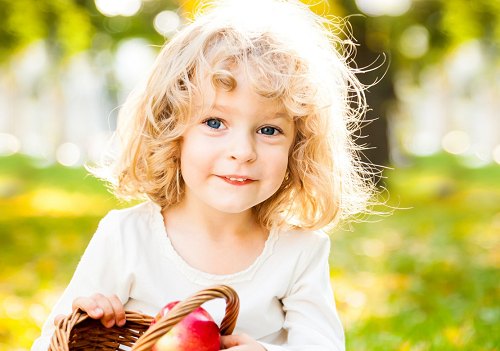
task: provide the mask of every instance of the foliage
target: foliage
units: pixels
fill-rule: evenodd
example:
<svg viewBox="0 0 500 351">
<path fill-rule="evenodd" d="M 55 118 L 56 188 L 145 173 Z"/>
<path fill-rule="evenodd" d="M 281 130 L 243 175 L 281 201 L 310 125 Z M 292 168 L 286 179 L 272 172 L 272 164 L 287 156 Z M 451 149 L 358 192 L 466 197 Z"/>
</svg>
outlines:
<svg viewBox="0 0 500 351">
<path fill-rule="evenodd" d="M 45 39 L 53 56 L 57 61 L 61 61 L 78 52 L 92 48 L 103 50 L 99 46 L 103 36 L 107 38 L 106 43 L 113 48 L 122 38 L 143 37 L 155 44 L 162 45 L 165 39 L 156 32 L 153 26 L 153 20 L 157 13 L 169 9 L 174 9 L 178 6 L 170 0 L 155 0 L 144 2 L 141 10 L 137 15 L 130 17 L 119 16 L 115 17 L 107 17 L 98 11 L 93 0 L 0 0 L 0 15 L 4 20 L 0 21 L 0 62 L 8 61 L 11 57 L 33 41 L 40 39 Z"/>
<path fill-rule="evenodd" d="M 163 44 L 163 39 L 154 29 L 152 23 L 156 14 L 167 9 L 176 9 L 180 4 L 188 19 L 191 12 L 199 6 L 200 0 L 154 0 L 144 1 L 141 10 L 133 17 L 106 17 L 97 10 L 93 0 L 0 0 L 0 13 L 6 20 L 0 22 L 0 37 L 2 44 L 0 51 L 0 61 L 3 61 L 34 40 L 47 38 L 57 47 L 61 57 L 67 57 L 76 52 L 90 48 L 95 33 L 109 35 L 113 44 L 122 39 L 139 36 L 144 37 L 156 44 Z M 397 48 L 397 44 L 404 30 L 411 25 L 420 24 L 428 28 L 431 36 L 432 49 L 422 60 L 429 61 L 438 59 L 455 46 L 468 39 L 483 38 L 498 47 L 500 40 L 500 2 L 493 0 L 422 0 L 414 1 L 410 11 L 400 16 L 365 17 L 362 21 L 366 21 L 366 25 L 360 23 L 360 18 L 351 17 L 355 28 L 365 28 L 366 32 L 358 35 L 366 39 L 360 45 L 366 45 L 373 53 L 390 52 L 396 59 L 397 65 L 408 63 L 408 58 L 403 57 Z M 343 16 L 347 14 L 361 14 L 354 0 L 302 0 L 317 14 Z"/>
<path fill-rule="evenodd" d="M 391 197 L 389 204 L 399 208 L 389 217 L 376 222 L 356 225 L 353 234 L 341 232 L 333 233 L 331 258 L 332 282 L 338 302 L 338 308 L 347 328 L 347 350 L 497 350 L 500 346 L 500 335 L 494 332 L 500 322 L 500 288 L 498 284 L 500 277 L 500 240 L 497 235 L 500 230 L 500 167 L 496 166 L 480 169 L 468 169 L 461 166 L 449 154 L 435 157 L 419 159 L 408 169 L 386 170 L 387 184 Z"/>
<path fill-rule="evenodd" d="M 500 39 L 500 0 L 413 0 L 410 10 L 399 16 L 363 16 L 355 0 L 301 0 L 317 13 L 332 16 L 353 15 L 348 18 L 352 28 L 345 28 L 345 32 L 351 32 L 358 45 L 356 65 L 368 71 L 359 77 L 363 84 L 370 85 L 379 82 L 370 88 L 368 98 L 370 105 L 367 120 L 376 121 L 367 125 L 363 131 L 368 137 L 361 142 L 368 144 L 366 155 L 374 164 L 386 164 L 389 154 L 387 136 L 387 115 L 395 96 L 393 79 L 398 71 L 411 72 L 415 82 L 419 81 L 420 73 L 431 64 L 439 62 L 458 45 L 470 39 L 479 39 L 485 46 L 490 62 L 497 62 Z M 60 69 L 65 67 L 65 61 L 79 51 L 87 50 L 96 57 L 99 53 L 113 51 L 123 39 L 139 37 L 147 39 L 151 44 L 160 46 L 164 44 L 165 38 L 156 32 L 153 26 L 154 17 L 163 10 L 177 10 L 190 18 L 189 14 L 201 0 L 154 0 L 142 1 L 141 11 L 130 17 L 119 16 L 107 17 L 98 11 L 93 0 L 0 0 L 0 36 L 0 63 L 9 63 L 27 44 L 42 38 L 50 57 L 50 64 L 46 70 L 44 79 L 56 81 Z M 417 29 L 425 38 L 423 53 L 410 57 L 401 50 L 403 41 L 411 47 L 415 45 L 411 35 L 412 29 Z M 107 79 L 108 88 L 113 95 L 116 83 L 111 70 Z M 488 69 L 496 69 L 492 63 Z"/>
<path fill-rule="evenodd" d="M 412 65 L 423 69 L 427 64 L 440 61 L 444 55 L 463 42 L 473 39 L 479 39 L 490 45 L 492 50 L 498 50 L 500 42 L 500 2 L 493 0 L 421 0 L 413 2 L 410 10 L 399 16 L 351 17 L 354 29 L 354 37 L 365 39 L 359 42 L 361 47 L 366 45 L 371 52 L 376 53 L 386 52 L 393 59 L 392 64 L 396 71 L 403 67 Z M 428 30 L 430 37 L 429 50 L 424 56 L 412 58 L 404 55 L 398 48 L 399 41 L 407 28 L 419 24 Z M 345 13 L 360 14 L 355 0 L 336 0 L 343 5 Z M 357 30 L 365 29 L 365 33 L 357 33 Z"/>
<path fill-rule="evenodd" d="M 331 235 L 331 278 L 339 312 L 346 331 L 347 349 L 355 351 L 370 350 L 493 350 L 500 348 L 500 336 L 495 331 L 500 321 L 500 255 L 500 241 L 497 234 L 500 230 L 500 166 L 478 169 L 464 169 L 449 156 L 442 155 L 434 158 L 418 159 L 408 169 L 386 170 L 387 186 L 391 194 L 388 205 L 400 207 L 392 215 L 372 223 L 355 224 L 353 232 L 338 230 Z M 0 272 L 0 351 L 29 349 L 51 308 L 68 283 L 80 257 L 99 221 L 111 209 L 127 206 L 115 201 L 102 185 L 80 168 L 67 168 L 57 165 L 45 166 L 38 161 L 19 156 L 0 157 L 0 226 L 1 230 L 0 263 L 3 268 Z"/>
<path fill-rule="evenodd" d="M 6 20 L 1 22 L 0 27 L 2 35 L 2 48 L 0 52 L 0 60 L 4 60 L 21 49 L 26 45 L 38 39 L 48 38 L 56 42 L 59 50 L 65 57 L 75 53 L 89 48 L 93 36 L 95 32 L 91 22 L 91 18 L 84 8 L 74 1 L 61 1 L 47 0 L 43 1 L 23 0 L 0 0 L 1 11 L 5 16 Z"/>
</svg>

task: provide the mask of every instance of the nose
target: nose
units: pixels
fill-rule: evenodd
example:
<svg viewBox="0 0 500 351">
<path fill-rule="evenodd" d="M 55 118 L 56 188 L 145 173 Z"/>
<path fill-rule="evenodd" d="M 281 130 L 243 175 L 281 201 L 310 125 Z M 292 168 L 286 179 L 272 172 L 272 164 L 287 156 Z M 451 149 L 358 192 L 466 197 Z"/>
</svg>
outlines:
<svg viewBox="0 0 500 351">
<path fill-rule="evenodd" d="M 257 157 L 256 149 L 254 144 L 254 140 L 251 136 L 238 133 L 239 134 L 235 133 L 232 137 L 229 146 L 228 144 L 227 154 L 229 158 L 236 161 L 240 163 L 253 162 Z"/>
</svg>

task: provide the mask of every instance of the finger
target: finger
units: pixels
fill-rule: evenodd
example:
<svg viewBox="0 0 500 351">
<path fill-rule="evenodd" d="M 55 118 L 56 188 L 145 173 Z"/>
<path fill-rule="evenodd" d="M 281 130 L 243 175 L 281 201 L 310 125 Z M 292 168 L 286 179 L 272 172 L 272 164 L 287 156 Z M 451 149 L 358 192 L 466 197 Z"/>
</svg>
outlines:
<svg viewBox="0 0 500 351">
<path fill-rule="evenodd" d="M 101 308 L 103 312 L 103 316 L 100 318 L 101 322 L 105 327 L 110 328 L 115 324 L 115 318 L 114 311 L 113 307 L 111 303 L 103 294 L 97 293 L 98 294 L 93 294 L 91 297 L 97 304 L 99 308 Z"/>
<path fill-rule="evenodd" d="M 86 312 L 91 318 L 96 319 L 100 319 L 102 323 L 105 327 L 110 327 L 114 324 L 114 313 L 111 305 L 109 301 L 101 294 L 94 294 L 89 297 L 81 297 L 74 300 L 73 305 L 73 310 L 79 308 Z M 109 321 L 113 321 L 112 323 Z"/>
<path fill-rule="evenodd" d="M 126 323 L 126 315 L 124 310 L 123 305 L 119 299 L 115 294 L 107 294 L 109 295 L 105 295 L 112 307 L 114 312 L 114 318 L 116 325 L 121 327 L 122 326 Z"/>
<path fill-rule="evenodd" d="M 89 297 L 77 297 L 73 302 L 72 307 L 73 311 L 79 308 L 87 313 L 91 318 L 95 319 L 99 319 L 103 317 L 104 313 L 102 309 L 98 305 L 95 300 Z"/>
<path fill-rule="evenodd" d="M 222 349 L 225 349 L 236 346 L 241 345 L 241 339 L 240 334 L 236 334 L 238 335 L 233 335 L 221 336 L 221 343 Z"/>
<path fill-rule="evenodd" d="M 54 319 L 54 325 L 57 326 L 58 326 L 59 322 L 63 319 L 66 318 L 66 315 L 62 314 L 57 315 Z"/>
<path fill-rule="evenodd" d="M 242 334 L 230 335 L 225 336 L 221 336 L 221 349 L 229 349 L 232 351 L 240 351 L 257 350 L 266 351 L 266 349 L 259 343 L 247 334 L 243 333 Z"/>
</svg>

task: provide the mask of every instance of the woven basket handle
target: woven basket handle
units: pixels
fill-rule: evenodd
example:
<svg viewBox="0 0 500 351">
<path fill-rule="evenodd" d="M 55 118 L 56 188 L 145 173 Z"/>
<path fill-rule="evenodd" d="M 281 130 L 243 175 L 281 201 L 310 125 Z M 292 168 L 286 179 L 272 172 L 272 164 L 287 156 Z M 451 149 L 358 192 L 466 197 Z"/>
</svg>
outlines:
<svg viewBox="0 0 500 351">
<path fill-rule="evenodd" d="M 162 318 L 158 321 L 136 341 L 131 351 L 149 351 L 160 338 L 169 331 L 186 316 L 207 301 L 218 298 L 224 298 L 226 301 L 226 313 L 221 323 L 220 330 L 222 335 L 229 335 L 233 332 L 239 312 L 239 299 L 237 294 L 231 287 L 224 285 L 217 285 L 198 292 L 192 295 L 188 298 L 178 303 Z"/>
</svg>

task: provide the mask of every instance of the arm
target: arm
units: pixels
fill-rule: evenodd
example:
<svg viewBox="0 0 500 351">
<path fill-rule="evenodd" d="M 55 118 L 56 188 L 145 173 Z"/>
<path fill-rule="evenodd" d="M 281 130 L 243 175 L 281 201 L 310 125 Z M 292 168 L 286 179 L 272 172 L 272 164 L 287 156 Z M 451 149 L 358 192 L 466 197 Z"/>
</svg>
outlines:
<svg viewBox="0 0 500 351">
<path fill-rule="evenodd" d="M 98 228 L 80 261 L 71 281 L 44 324 L 41 337 L 36 340 L 32 347 L 31 351 L 44 351 L 48 349 L 53 334 L 55 330 L 54 321 L 55 317 L 61 314 L 67 315 L 71 313 L 73 302 L 80 296 L 90 296 L 95 293 L 108 294 L 116 294 L 123 305 L 128 299 L 127 289 L 121 286 L 121 259 L 120 255 L 121 245 L 117 231 L 118 230 L 117 215 L 112 211 L 101 221 Z"/>
<path fill-rule="evenodd" d="M 336 310 L 334 298 L 330 282 L 328 259 L 330 250 L 330 240 L 326 234 L 320 234 L 310 251 L 309 257 L 297 272 L 296 277 L 282 301 L 286 315 L 283 327 L 288 331 L 288 338 L 286 343 L 281 346 L 260 342 L 263 347 L 269 351 L 345 351 L 345 345 L 344 332 Z"/>
</svg>

